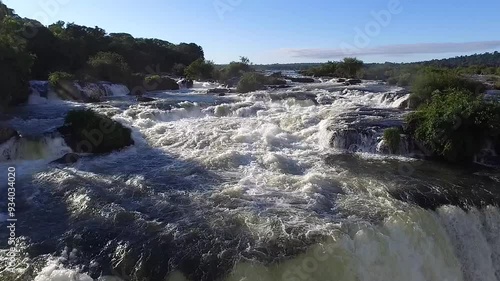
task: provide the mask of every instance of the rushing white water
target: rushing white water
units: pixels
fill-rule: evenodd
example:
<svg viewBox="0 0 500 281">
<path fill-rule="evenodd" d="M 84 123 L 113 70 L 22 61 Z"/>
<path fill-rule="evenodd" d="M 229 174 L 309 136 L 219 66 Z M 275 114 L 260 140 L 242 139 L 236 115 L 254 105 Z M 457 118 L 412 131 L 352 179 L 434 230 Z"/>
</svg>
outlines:
<svg viewBox="0 0 500 281">
<path fill-rule="evenodd" d="M 106 90 L 106 95 L 109 96 L 119 97 L 120 96 L 125 96 L 129 94 L 131 92 L 130 91 L 127 86 L 120 84 L 113 84 L 103 83 L 102 85 Z"/>
<path fill-rule="evenodd" d="M 245 95 L 228 95 L 223 98 L 203 96 L 196 89 L 186 95 L 174 93 L 155 93 L 156 102 L 126 105 L 111 102 L 104 107 L 97 105 L 88 105 L 132 128 L 135 146 L 123 151 L 83 159 L 72 167 L 47 168 L 20 177 L 32 183 L 26 186 L 30 194 L 56 194 L 54 203 L 31 197 L 26 207 L 48 212 L 53 223 L 49 236 L 72 241 L 74 249 L 55 252 L 59 259 L 41 257 L 44 263 L 35 275 L 35 281 L 92 280 L 85 268 L 96 268 L 103 259 L 108 259 L 115 272 L 126 280 L 346 280 L 359 281 L 390 280 L 489 281 L 500 280 L 500 210 L 494 205 L 466 210 L 452 205 L 440 204 L 436 210 L 426 209 L 395 198 L 389 190 L 403 190 L 428 185 L 438 192 L 444 192 L 446 182 L 458 189 L 461 183 L 453 173 L 450 182 L 443 170 L 437 169 L 425 176 L 404 174 L 397 169 L 404 163 L 418 170 L 420 164 L 407 159 L 392 166 L 393 156 L 368 157 L 364 153 L 345 158 L 332 146 L 331 139 L 335 132 L 358 120 L 371 122 L 402 117 L 397 109 L 407 97 L 400 89 L 372 82 L 346 87 L 330 81 L 285 90 L 256 92 Z M 50 151 L 62 151 L 60 142 L 41 149 L 52 155 Z M 480 177 L 483 182 L 471 189 L 493 184 Z M 11 122 L 20 127 L 27 125 L 15 119 Z M 93 253 L 95 245 L 85 243 L 99 243 L 98 254 Z M 381 133 L 374 132 L 376 148 Z M 213 87 L 195 82 L 195 88 Z M 42 226 L 33 219 L 31 228 Z M 328 155 L 339 156 L 326 163 Z M 108 276 L 98 280 L 119 280 Z M 65 221 L 75 222 L 67 227 Z M 62 205 L 65 212 L 57 212 Z"/>
<path fill-rule="evenodd" d="M 67 153 L 72 151 L 66 144 L 64 140 L 60 137 L 50 135 L 38 138 L 13 138 L 6 142 L 0 145 L 0 162 L 5 161 L 33 160 L 42 159 L 56 159 Z"/>
</svg>

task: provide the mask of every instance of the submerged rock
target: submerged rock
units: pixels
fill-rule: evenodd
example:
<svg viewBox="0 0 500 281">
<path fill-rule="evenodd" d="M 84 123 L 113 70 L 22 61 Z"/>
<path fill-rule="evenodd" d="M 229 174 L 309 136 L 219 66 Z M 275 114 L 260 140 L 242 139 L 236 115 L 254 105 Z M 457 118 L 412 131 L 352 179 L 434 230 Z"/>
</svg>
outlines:
<svg viewBox="0 0 500 281">
<path fill-rule="evenodd" d="M 98 114 L 91 110 L 74 110 L 69 112 L 62 127 L 58 129 L 69 147 L 76 153 L 108 153 L 115 150 L 119 150 L 134 144 L 131 134 L 131 130 L 125 127 L 121 124 L 104 115 Z"/>
<path fill-rule="evenodd" d="M 151 102 L 157 100 L 152 98 L 147 97 L 139 96 L 135 99 L 139 102 Z"/>
<path fill-rule="evenodd" d="M 346 85 L 357 85 L 362 83 L 362 80 L 358 79 L 350 79 L 346 81 L 343 83 Z"/>
<path fill-rule="evenodd" d="M 212 89 L 209 89 L 207 93 L 212 94 L 225 94 L 233 92 L 233 90 L 228 88 L 216 88 Z"/>
<path fill-rule="evenodd" d="M 76 163 L 80 158 L 81 157 L 77 154 L 73 153 L 69 153 L 60 158 L 51 162 L 51 164 L 69 164 Z"/>
<path fill-rule="evenodd" d="M 14 137 L 19 137 L 19 135 L 17 131 L 11 128 L 7 127 L 0 127 L 0 144 L 4 143 L 5 142 Z"/>
</svg>

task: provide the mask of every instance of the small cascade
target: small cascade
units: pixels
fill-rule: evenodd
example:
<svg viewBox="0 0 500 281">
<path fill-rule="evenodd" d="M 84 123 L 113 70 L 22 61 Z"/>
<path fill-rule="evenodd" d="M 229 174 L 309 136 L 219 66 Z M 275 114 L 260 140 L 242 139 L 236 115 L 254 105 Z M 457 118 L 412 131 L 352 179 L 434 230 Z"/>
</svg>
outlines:
<svg viewBox="0 0 500 281">
<path fill-rule="evenodd" d="M 486 166 L 496 167 L 500 166 L 500 158 L 497 151 L 493 144 L 492 140 L 487 140 L 487 141 L 481 151 L 475 155 L 474 160 L 475 163 Z"/>
<path fill-rule="evenodd" d="M 358 129 L 352 128 L 347 128 L 334 131 L 330 143 L 331 147 L 341 150 L 351 152 L 363 152 L 376 153 L 382 135 L 373 128 Z"/>
<path fill-rule="evenodd" d="M 65 88 L 66 93 L 62 94 L 58 94 L 56 90 L 52 88 L 47 81 L 35 81 L 30 81 L 31 96 L 30 94 L 29 104 L 40 104 L 47 103 L 48 100 L 61 100 L 88 101 L 99 101 L 106 97 L 122 97 L 128 95 L 130 92 L 127 86 L 122 84 L 115 84 L 107 82 L 90 83 L 84 82 L 76 82 L 68 84 Z"/>
<path fill-rule="evenodd" d="M 116 97 L 121 96 L 125 96 L 129 94 L 131 92 L 130 91 L 127 86 L 126 86 L 122 84 L 113 84 L 102 82 L 101 81 L 102 85 L 106 91 L 106 96 L 112 96 Z"/>
<path fill-rule="evenodd" d="M 61 157 L 72 151 L 66 144 L 62 137 L 55 133 L 51 133 L 38 137 L 14 137 L 0 145 L 0 162 L 26 160 L 55 159 Z"/>
<path fill-rule="evenodd" d="M 48 98 L 49 89 L 49 85 L 48 81 L 40 81 L 35 80 L 28 82 L 30 83 L 30 87 L 31 93 L 32 94 L 38 95 L 39 97 Z"/>
</svg>

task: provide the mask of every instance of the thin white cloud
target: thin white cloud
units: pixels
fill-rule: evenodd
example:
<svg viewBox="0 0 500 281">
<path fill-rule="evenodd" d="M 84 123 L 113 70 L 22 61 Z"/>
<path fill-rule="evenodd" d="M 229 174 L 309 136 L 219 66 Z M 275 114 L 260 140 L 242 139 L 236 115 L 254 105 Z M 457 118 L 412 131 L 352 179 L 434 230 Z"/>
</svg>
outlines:
<svg viewBox="0 0 500 281">
<path fill-rule="evenodd" d="M 446 43 L 427 43 L 405 44 L 399 44 L 357 49 L 353 47 L 347 48 L 317 49 L 312 48 L 308 49 L 283 49 L 282 51 L 288 56 L 296 58 L 323 59 L 328 59 L 339 58 L 347 56 L 387 55 L 396 56 L 405 55 L 428 54 L 461 53 L 492 50 L 500 47 L 500 41 L 480 41 L 478 42 Z"/>
</svg>

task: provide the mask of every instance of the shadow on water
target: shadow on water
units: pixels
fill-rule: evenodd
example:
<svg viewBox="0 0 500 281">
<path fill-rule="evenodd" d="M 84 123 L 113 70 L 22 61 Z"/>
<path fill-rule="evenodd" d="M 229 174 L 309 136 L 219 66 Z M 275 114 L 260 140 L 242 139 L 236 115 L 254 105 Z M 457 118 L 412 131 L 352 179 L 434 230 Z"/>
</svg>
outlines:
<svg viewBox="0 0 500 281">
<path fill-rule="evenodd" d="M 19 211 L 18 235 L 29 237 L 28 255 L 33 258 L 48 254 L 58 255 L 76 250 L 66 262 L 66 266 L 80 268 L 94 278 L 104 275 L 116 275 L 128 280 L 163 280 L 172 270 L 179 270 L 192 280 L 214 280 L 229 271 L 237 258 L 237 254 L 253 243 L 242 224 L 229 218 L 222 218 L 204 199 L 208 191 L 216 186 L 221 180 L 214 174 L 193 163 L 176 159 L 156 149 L 145 147 L 140 149 L 132 148 L 115 154 L 83 158 L 76 169 L 69 167 L 57 167 L 36 175 L 32 183 L 23 183 L 23 191 L 18 194 L 19 200 L 26 202 Z M 6 241 L 6 233 L 2 231 L 0 241 Z"/>
<path fill-rule="evenodd" d="M 339 154 L 326 157 L 326 163 L 341 170 L 345 170 L 354 177 L 369 177 L 384 183 L 388 192 L 393 198 L 420 206 L 426 209 L 434 210 L 444 205 L 454 205 L 466 209 L 473 207 L 482 207 L 490 205 L 500 206 L 500 170 L 475 167 L 467 169 L 447 166 L 443 164 L 420 160 L 409 162 L 403 162 L 393 159 L 365 159 L 352 154 Z"/>
<path fill-rule="evenodd" d="M 55 166 L 35 175 L 31 182 L 20 182 L 23 188 L 17 199 L 24 202 L 18 212 L 19 221 L 17 234 L 28 238 L 27 254 L 30 258 L 31 272 L 38 272 L 44 265 L 46 255 L 63 256 L 62 264 L 69 268 L 77 268 L 95 278 L 104 275 L 113 275 L 128 280 L 164 280 L 172 271 L 180 271 L 191 280 L 217 280 L 229 273 L 235 264 L 242 260 L 257 260 L 264 263 L 273 263 L 277 256 L 294 256 L 312 243 L 294 239 L 290 241 L 268 241 L 263 244 L 255 239 L 242 218 L 228 212 L 224 206 L 219 207 L 211 195 L 223 179 L 194 162 L 181 160 L 146 145 L 139 145 L 120 152 L 107 155 L 83 157 L 74 167 Z M 3 231 L 0 235 L 0 241 L 7 241 Z M 1 244 L 2 249 L 8 245 Z"/>
</svg>

